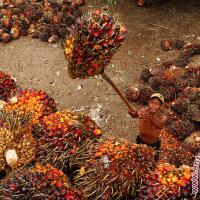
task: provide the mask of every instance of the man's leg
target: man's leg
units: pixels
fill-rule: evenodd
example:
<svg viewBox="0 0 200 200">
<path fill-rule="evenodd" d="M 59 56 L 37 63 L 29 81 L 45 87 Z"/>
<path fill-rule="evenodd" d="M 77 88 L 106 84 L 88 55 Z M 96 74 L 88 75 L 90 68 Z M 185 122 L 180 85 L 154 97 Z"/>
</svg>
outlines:
<svg viewBox="0 0 200 200">
<path fill-rule="evenodd" d="M 155 158 L 154 156 L 156 163 L 158 161 L 160 152 L 159 152 L 161 144 L 160 140 L 159 140 L 151 146 L 154 148 L 155 148 L 156 152 Z"/>
<path fill-rule="evenodd" d="M 139 135 L 137 135 L 136 142 L 136 144 L 144 144 L 141 139 Z"/>
</svg>

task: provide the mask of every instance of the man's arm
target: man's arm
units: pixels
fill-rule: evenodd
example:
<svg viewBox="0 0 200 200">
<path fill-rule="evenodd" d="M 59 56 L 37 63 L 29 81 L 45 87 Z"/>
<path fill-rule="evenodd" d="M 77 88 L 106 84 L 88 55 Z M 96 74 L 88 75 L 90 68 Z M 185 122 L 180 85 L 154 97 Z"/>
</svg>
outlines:
<svg viewBox="0 0 200 200">
<path fill-rule="evenodd" d="M 156 127 L 160 129 L 164 128 L 167 118 L 165 115 L 161 114 L 157 116 L 153 116 L 152 118 L 152 122 Z"/>
</svg>

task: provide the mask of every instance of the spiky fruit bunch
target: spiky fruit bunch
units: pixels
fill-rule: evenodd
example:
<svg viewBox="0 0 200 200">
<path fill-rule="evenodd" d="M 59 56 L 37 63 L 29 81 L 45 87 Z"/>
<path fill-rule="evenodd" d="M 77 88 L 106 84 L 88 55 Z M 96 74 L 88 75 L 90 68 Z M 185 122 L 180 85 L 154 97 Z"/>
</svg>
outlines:
<svg viewBox="0 0 200 200">
<path fill-rule="evenodd" d="M 26 168 L 19 170 L 17 170 L 12 173 L 2 182 L 1 187 L 1 195 L 3 199 L 13 198 L 17 200 L 23 199 L 38 200 L 55 200 L 59 199 L 66 200 L 72 199 L 77 200 L 83 199 L 80 192 L 71 187 L 69 183 L 67 178 L 63 172 L 53 167 L 49 163 L 43 166 L 38 163 L 34 167 L 30 168 Z"/>
<path fill-rule="evenodd" d="M 180 95 L 180 99 L 184 99 L 183 98 L 187 99 L 192 103 L 197 103 L 198 105 L 197 101 L 198 102 L 200 98 L 200 89 L 195 87 L 186 87 L 181 93 Z"/>
<path fill-rule="evenodd" d="M 195 131 L 195 125 L 190 121 L 186 119 L 180 119 L 179 121 L 175 122 L 168 123 L 167 128 L 168 132 L 177 138 L 182 141 L 187 137 L 193 132 Z"/>
<path fill-rule="evenodd" d="M 174 100 L 176 96 L 176 92 L 174 88 L 171 86 L 165 87 L 161 86 L 158 91 L 160 93 L 163 95 L 166 102 L 170 102 Z"/>
<path fill-rule="evenodd" d="M 89 143 L 83 147 L 82 153 L 79 157 L 82 161 L 82 167 L 79 173 L 75 178 L 75 185 L 82 191 L 87 192 L 88 197 L 92 199 L 119 199 L 126 196 L 130 194 L 134 194 L 137 184 L 148 171 L 154 167 L 154 159 L 155 151 L 145 145 L 141 145 L 131 144 L 125 141 L 121 140 L 112 139 L 108 139 L 99 143 L 93 144 Z"/>
<path fill-rule="evenodd" d="M 180 115 L 184 114 L 187 110 L 190 103 L 190 101 L 186 98 L 182 98 L 175 100 L 171 105 L 171 109 L 175 112 Z"/>
<path fill-rule="evenodd" d="M 142 70 L 142 71 L 140 75 L 140 79 L 145 82 L 149 82 L 150 77 L 152 77 L 153 76 L 151 72 L 151 70 L 146 68 L 147 69 Z"/>
<path fill-rule="evenodd" d="M 2 113 L 3 123 L 3 127 L 0 128 L 0 171 L 6 171 L 6 173 L 13 169 L 20 167 L 28 163 L 34 159 L 35 158 L 36 148 L 36 143 L 32 136 L 31 132 L 30 121 L 30 116 L 26 115 L 20 116 L 18 112 L 14 112 L 10 113 Z"/>
<path fill-rule="evenodd" d="M 198 131 L 191 134 L 191 135 L 184 140 L 184 142 L 188 148 L 190 148 L 193 153 L 195 154 L 199 152 L 200 150 L 200 131 Z"/>
<path fill-rule="evenodd" d="M 45 92 L 41 90 L 40 91 L 34 90 L 22 90 L 17 96 L 12 98 L 3 109 L 10 111 L 18 109 L 20 112 L 20 114 L 29 113 L 29 112 L 33 114 L 33 116 L 32 123 L 34 123 L 35 124 L 39 122 L 39 119 L 46 115 L 47 115 L 56 111 L 56 105 L 53 98 L 52 98 Z"/>
<path fill-rule="evenodd" d="M 192 174 L 192 170 L 189 166 L 183 165 L 179 168 L 177 168 L 173 165 L 171 165 L 167 163 L 162 163 L 158 165 L 157 164 L 156 170 L 148 174 L 146 174 L 144 181 L 144 186 L 140 190 L 139 195 L 139 199 L 146 199 L 148 198 L 149 200 L 160 199 L 164 200 L 167 199 L 178 200 L 183 198 L 192 198 L 192 180 L 191 182 Z"/>
<path fill-rule="evenodd" d="M 174 82 L 177 78 L 178 77 L 180 78 L 181 76 L 181 78 L 185 76 L 186 72 L 187 72 L 186 69 L 180 68 L 177 67 L 173 65 L 174 66 L 171 66 L 168 68 L 164 70 L 162 70 L 158 73 L 158 77 L 160 74 L 160 78 L 164 79 L 168 84 L 169 85 L 173 85 Z"/>
<path fill-rule="evenodd" d="M 0 71 L 0 99 L 6 101 L 15 94 L 16 90 L 17 90 L 16 81 L 13 77 L 8 74 L 4 73 L 5 72 Z"/>
<path fill-rule="evenodd" d="M 124 36 L 126 29 L 120 25 L 116 24 L 113 18 L 108 11 L 104 10 L 100 11 L 101 10 L 95 10 L 90 14 L 86 17 L 82 18 L 82 20 L 74 26 L 74 33 L 66 40 L 65 45 L 66 43 L 65 54 L 67 59 L 69 63 L 68 69 L 71 77 L 74 78 L 85 78 L 97 75 L 103 73 L 104 69 L 110 62 L 112 57 L 116 51 L 121 45 L 122 41 L 124 40 Z"/>
<path fill-rule="evenodd" d="M 87 116 L 82 115 L 71 112 L 64 111 L 62 112 L 57 112 L 43 117 L 40 123 L 36 128 L 35 137 L 37 137 L 38 143 L 41 149 L 40 154 L 41 159 L 45 158 L 45 162 L 49 162 L 58 166 L 62 168 L 65 167 L 62 163 L 67 163 L 68 159 L 72 159 L 73 155 L 76 154 L 78 149 L 84 144 L 87 139 L 96 140 L 101 136 L 101 132 L 98 126 Z"/>
<path fill-rule="evenodd" d="M 191 149 L 183 143 L 178 140 L 166 131 L 162 131 L 161 136 L 161 144 L 159 161 L 160 163 L 165 162 L 167 162 L 176 166 L 177 167 L 179 167 L 184 164 L 191 166 L 193 165 L 194 155 L 191 151 Z"/>
<path fill-rule="evenodd" d="M 140 87 L 136 86 L 132 86 L 128 88 L 126 92 L 126 97 L 128 101 L 133 102 L 138 102 L 143 104 L 147 104 L 151 95 L 153 94 L 153 90 L 151 88 L 147 87 Z"/>
</svg>

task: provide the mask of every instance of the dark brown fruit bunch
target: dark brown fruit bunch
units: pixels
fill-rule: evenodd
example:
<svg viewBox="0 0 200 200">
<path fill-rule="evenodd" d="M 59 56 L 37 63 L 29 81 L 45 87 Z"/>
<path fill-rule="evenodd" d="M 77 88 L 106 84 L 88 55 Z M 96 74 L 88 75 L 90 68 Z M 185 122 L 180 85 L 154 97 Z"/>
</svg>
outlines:
<svg viewBox="0 0 200 200">
<path fill-rule="evenodd" d="M 10 98 L 15 95 L 15 93 L 17 90 L 16 80 L 11 76 L 10 75 L 5 73 L 1 71 L 0 72 L 0 99 L 6 101 Z"/>
<path fill-rule="evenodd" d="M 152 77 L 153 76 L 150 70 L 151 69 L 146 69 L 142 70 L 142 71 L 140 75 L 140 79 L 145 82 L 149 82 L 150 77 Z"/>
</svg>

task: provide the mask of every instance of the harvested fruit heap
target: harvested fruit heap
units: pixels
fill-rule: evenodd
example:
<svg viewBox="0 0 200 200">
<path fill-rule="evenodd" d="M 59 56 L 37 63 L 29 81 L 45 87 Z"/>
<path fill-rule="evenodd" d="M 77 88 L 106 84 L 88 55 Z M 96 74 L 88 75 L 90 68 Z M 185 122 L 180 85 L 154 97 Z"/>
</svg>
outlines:
<svg viewBox="0 0 200 200">
<path fill-rule="evenodd" d="M 161 134 L 161 145 L 160 152 L 159 163 L 167 162 L 176 166 L 177 167 L 179 167 L 184 164 L 191 166 L 193 165 L 194 160 L 194 156 L 192 147 L 181 142 L 176 138 L 174 137 L 168 132 L 164 130 Z"/>
<path fill-rule="evenodd" d="M 11 112 L 5 112 L 1 113 L 1 116 L 3 120 L 3 125 L 0 129 L 0 171 L 6 171 L 7 174 L 10 170 L 11 170 L 22 166 L 28 163 L 34 159 L 35 159 L 36 147 L 36 143 L 33 138 L 31 133 L 30 120 L 30 115 L 26 114 L 22 115 L 19 115 L 19 113 L 15 111 Z"/>
<path fill-rule="evenodd" d="M 68 69 L 71 77 L 74 78 L 85 78 L 93 76 L 98 75 L 104 72 L 104 68 L 109 64 L 113 55 L 121 45 L 121 43 L 124 39 L 124 34 L 126 33 L 126 29 L 119 24 L 115 23 L 112 16 L 108 12 L 105 8 L 104 11 L 96 10 L 91 13 L 89 13 L 89 17 L 83 17 L 81 21 L 74 26 L 73 33 L 68 38 L 65 43 L 66 47 L 65 52 L 66 57 L 69 63 Z"/>
<path fill-rule="evenodd" d="M 88 146 L 85 145 L 79 158 L 83 157 L 83 161 L 82 166 L 80 169 L 80 173 L 75 177 L 75 183 L 76 187 L 82 191 L 87 193 L 87 196 L 91 199 L 119 199 L 128 195 L 134 195 L 136 187 L 140 182 L 143 176 L 148 172 L 154 167 L 153 158 L 155 151 L 145 145 L 141 145 L 131 144 L 125 141 L 121 140 L 112 139 L 108 139 L 103 141 L 99 144 L 94 144 L 88 143 Z"/>
<path fill-rule="evenodd" d="M 182 198 L 192 199 L 192 183 L 191 179 L 192 175 L 192 170 L 189 166 L 183 165 L 179 168 L 177 168 L 173 165 L 171 165 L 167 163 L 163 163 L 158 165 L 155 171 L 148 174 L 146 174 L 143 184 L 143 186 L 140 190 L 138 199 L 142 200 L 143 199 L 147 199 L 152 200 L 157 199 L 164 200 L 168 199 L 175 200 L 184 199 Z"/>
<path fill-rule="evenodd" d="M 40 151 L 40 158 L 41 162 L 49 162 L 56 165 L 61 169 L 65 167 L 63 163 L 67 163 L 71 158 L 72 160 L 73 155 L 77 153 L 78 149 L 84 144 L 87 139 L 93 140 L 97 140 L 101 136 L 101 132 L 98 126 L 89 117 L 71 112 L 64 111 L 66 112 L 56 112 L 42 118 L 40 124 L 36 127 L 35 136 L 36 137 L 41 150 Z"/>
<path fill-rule="evenodd" d="M 4 73 L 5 72 L 0 71 L 0 100 L 6 101 L 14 95 L 17 90 L 16 81 L 13 77 L 8 74 Z"/>
<path fill-rule="evenodd" d="M 82 194 L 78 191 L 70 186 L 67 178 L 63 172 L 53 167 L 49 163 L 43 166 L 38 163 L 34 167 L 30 168 L 26 168 L 19 170 L 17 170 L 10 174 L 2 183 L 0 189 L 0 193 L 1 198 L 6 199 L 12 199 L 19 200 L 23 199 L 38 200 L 48 200 L 65 199 L 67 200 L 71 199 L 76 200 L 80 200 L 84 199 Z"/>
<path fill-rule="evenodd" d="M 19 110 L 20 112 L 19 111 L 20 114 L 29 113 L 29 112 L 33 114 L 32 123 L 36 124 L 39 123 L 39 119 L 46 115 L 47 115 L 56 111 L 56 105 L 53 98 L 49 97 L 49 95 L 45 92 L 41 90 L 40 91 L 34 90 L 23 90 L 19 92 L 16 97 L 13 98 L 8 101 L 4 108 L 4 110 L 12 111 L 13 110 Z"/>
<path fill-rule="evenodd" d="M 187 87 L 180 93 L 180 97 L 173 102 L 170 107 L 175 113 L 174 115 L 176 119 L 173 120 L 169 118 L 167 123 L 167 127 L 168 131 L 180 140 L 182 141 L 186 138 L 190 136 L 190 134 L 200 129 L 199 124 L 198 124 L 200 120 L 200 89 L 198 88 Z"/>
<path fill-rule="evenodd" d="M 190 135 L 190 136 L 185 139 L 184 144 L 189 148 L 190 148 L 193 153 L 196 154 L 200 151 L 200 131 L 196 132 L 195 132 Z"/>
<path fill-rule="evenodd" d="M 79 6 L 84 4 L 83 0 L 77 1 L 64 0 L 62 4 L 55 3 L 51 3 L 47 0 L 40 2 L 32 1 L 28 2 L 25 0 L 20 0 L 16 5 L 16 1 L 8 1 L 4 2 L 4 4 L 0 9 L 0 41 L 7 43 L 14 39 L 16 39 L 22 36 L 30 35 L 31 37 L 38 38 L 45 42 L 49 41 L 50 42 L 57 42 L 60 38 L 64 39 L 69 32 L 67 29 L 81 16 L 81 12 Z"/>
</svg>

